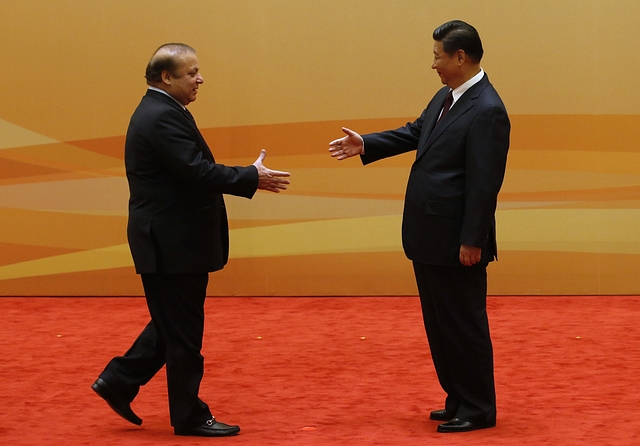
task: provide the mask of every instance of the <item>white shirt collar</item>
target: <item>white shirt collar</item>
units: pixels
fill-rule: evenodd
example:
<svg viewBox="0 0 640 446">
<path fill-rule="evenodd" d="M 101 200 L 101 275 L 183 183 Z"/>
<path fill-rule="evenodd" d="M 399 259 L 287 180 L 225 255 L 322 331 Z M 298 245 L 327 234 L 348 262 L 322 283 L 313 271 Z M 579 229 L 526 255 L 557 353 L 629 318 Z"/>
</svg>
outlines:
<svg viewBox="0 0 640 446">
<path fill-rule="evenodd" d="M 182 109 L 186 109 L 187 108 L 170 95 L 170 94 L 163 90 L 152 86 L 148 86 L 148 89 L 151 90 L 164 94 L 176 102 Z"/>
<path fill-rule="evenodd" d="M 481 80 L 484 76 L 484 72 L 482 68 L 480 68 L 480 72 L 470 79 L 452 91 L 453 96 L 453 100 L 452 107 L 460 97 L 470 88 Z"/>
</svg>

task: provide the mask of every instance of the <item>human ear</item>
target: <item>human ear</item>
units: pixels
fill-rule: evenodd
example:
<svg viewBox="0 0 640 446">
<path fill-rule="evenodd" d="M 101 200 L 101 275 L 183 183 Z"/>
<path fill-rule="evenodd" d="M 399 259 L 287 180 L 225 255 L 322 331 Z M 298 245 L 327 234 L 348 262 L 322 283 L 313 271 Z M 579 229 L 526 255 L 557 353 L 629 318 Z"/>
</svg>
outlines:
<svg viewBox="0 0 640 446">
<path fill-rule="evenodd" d="M 161 74 L 161 79 L 163 83 L 167 85 L 171 85 L 171 74 L 168 70 L 164 70 Z"/>
</svg>

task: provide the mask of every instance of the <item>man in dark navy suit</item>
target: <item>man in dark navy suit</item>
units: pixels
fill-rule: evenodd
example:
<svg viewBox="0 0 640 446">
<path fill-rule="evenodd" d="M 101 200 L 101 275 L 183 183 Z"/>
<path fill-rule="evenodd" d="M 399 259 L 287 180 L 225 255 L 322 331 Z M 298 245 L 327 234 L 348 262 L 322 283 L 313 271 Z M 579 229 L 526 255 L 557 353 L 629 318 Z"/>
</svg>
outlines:
<svg viewBox="0 0 640 446">
<path fill-rule="evenodd" d="M 201 354 L 204 325 L 204 306 L 209 272 L 222 269 L 228 260 L 228 223 L 222 193 L 251 198 L 258 189 L 276 192 L 287 189 L 289 173 L 271 170 L 262 165 L 266 152 L 262 151 L 255 163 L 247 167 L 231 167 L 216 163 L 214 158 L 186 106 L 195 100 L 199 87 L 203 82 L 195 49 L 183 44 L 165 44 L 156 51 L 146 69 L 148 90 L 131 118 L 125 142 L 125 166 L 130 189 L 128 239 L 136 270 L 141 276 L 151 320 L 124 356 L 113 358 L 92 387 L 122 418 L 139 425 L 142 421 L 129 406 L 141 388 L 166 364 L 167 381 L 171 422 L 175 435 L 212 436 L 236 435 L 241 428 L 217 421 L 198 395 L 204 368 L 204 360 Z"/>
<path fill-rule="evenodd" d="M 496 258 L 495 215 L 497 196 L 503 182 L 509 145 L 510 123 L 504 104 L 480 66 L 483 50 L 480 38 L 475 28 L 464 22 L 456 20 L 443 24 L 434 31 L 433 68 L 446 86 L 439 90 L 418 119 L 399 129 L 361 136 L 350 129 L 342 128 L 347 135 L 330 143 L 330 154 L 340 160 L 360 154 L 363 164 L 410 151 L 417 151 L 411 170 L 406 191 L 402 231 L 403 246 L 407 256 L 413 263 L 429 345 L 439 381 L 447 396 L 444 409 L 432 411 L 429 418 L 445 422 L 437 427 L 438 432 L 462 432 L 496 426 L 496 402 L 493 368 L 493 353 L 486 310 L 487 264 Z"/>
</svg>

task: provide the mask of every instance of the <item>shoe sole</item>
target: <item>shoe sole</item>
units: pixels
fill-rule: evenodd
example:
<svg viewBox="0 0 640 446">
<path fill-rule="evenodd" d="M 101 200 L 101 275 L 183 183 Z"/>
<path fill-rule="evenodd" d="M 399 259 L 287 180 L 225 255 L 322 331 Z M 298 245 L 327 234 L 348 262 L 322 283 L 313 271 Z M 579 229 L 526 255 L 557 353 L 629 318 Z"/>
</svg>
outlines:
<svg viewBox="0 0 640 446">
<path fill-rule="evenodd" d="M 227 432 L 222 433 L 206 432 L 202 432 L 174 431 L 174 435 L 179 436 L 188 436 L 211 437 L 220 437 L 235 436 L 239 434 L 240 428 L 236 430 L 231 430 Z"/>
</svg>

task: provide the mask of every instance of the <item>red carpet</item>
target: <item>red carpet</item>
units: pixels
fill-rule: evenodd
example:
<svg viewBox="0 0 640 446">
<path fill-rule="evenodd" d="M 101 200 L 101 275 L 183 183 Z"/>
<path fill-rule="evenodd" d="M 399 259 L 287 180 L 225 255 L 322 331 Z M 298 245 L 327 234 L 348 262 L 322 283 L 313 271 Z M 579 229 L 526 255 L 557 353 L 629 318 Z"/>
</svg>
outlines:
<svg viewBox="0 0 640 446">
<path fill-rule="evenodd" d="M 259 446 L 276 445 L 640 445 L 640 437 L 640 297 L 491 297 L 488 302 L 495 352 L 498 401 L 498 424 L 497 428 L 461 434 L 436 434 L 437 422 L 428 420 L 429 410 L 441 408 L 444 396 L 436 381 L 421 321 L 418 298 L 208 298 L 204 353 L 207 369 L 200 394 L 221 421 L 240 424 L 243 430 L 237 438 L 207 439 L 173 436 L 169 422 L 164 375 L 159 375 L 143 389 L 131 407 L 145 420 L 141 428 L 129 424 L 115 415 L 89 388 L 110 357 L 123 353 L 148 320 L 145 304 L 142 298 L 0 298 L 0 445 L 186 445 L 215 444 Z"/>
</svg>

